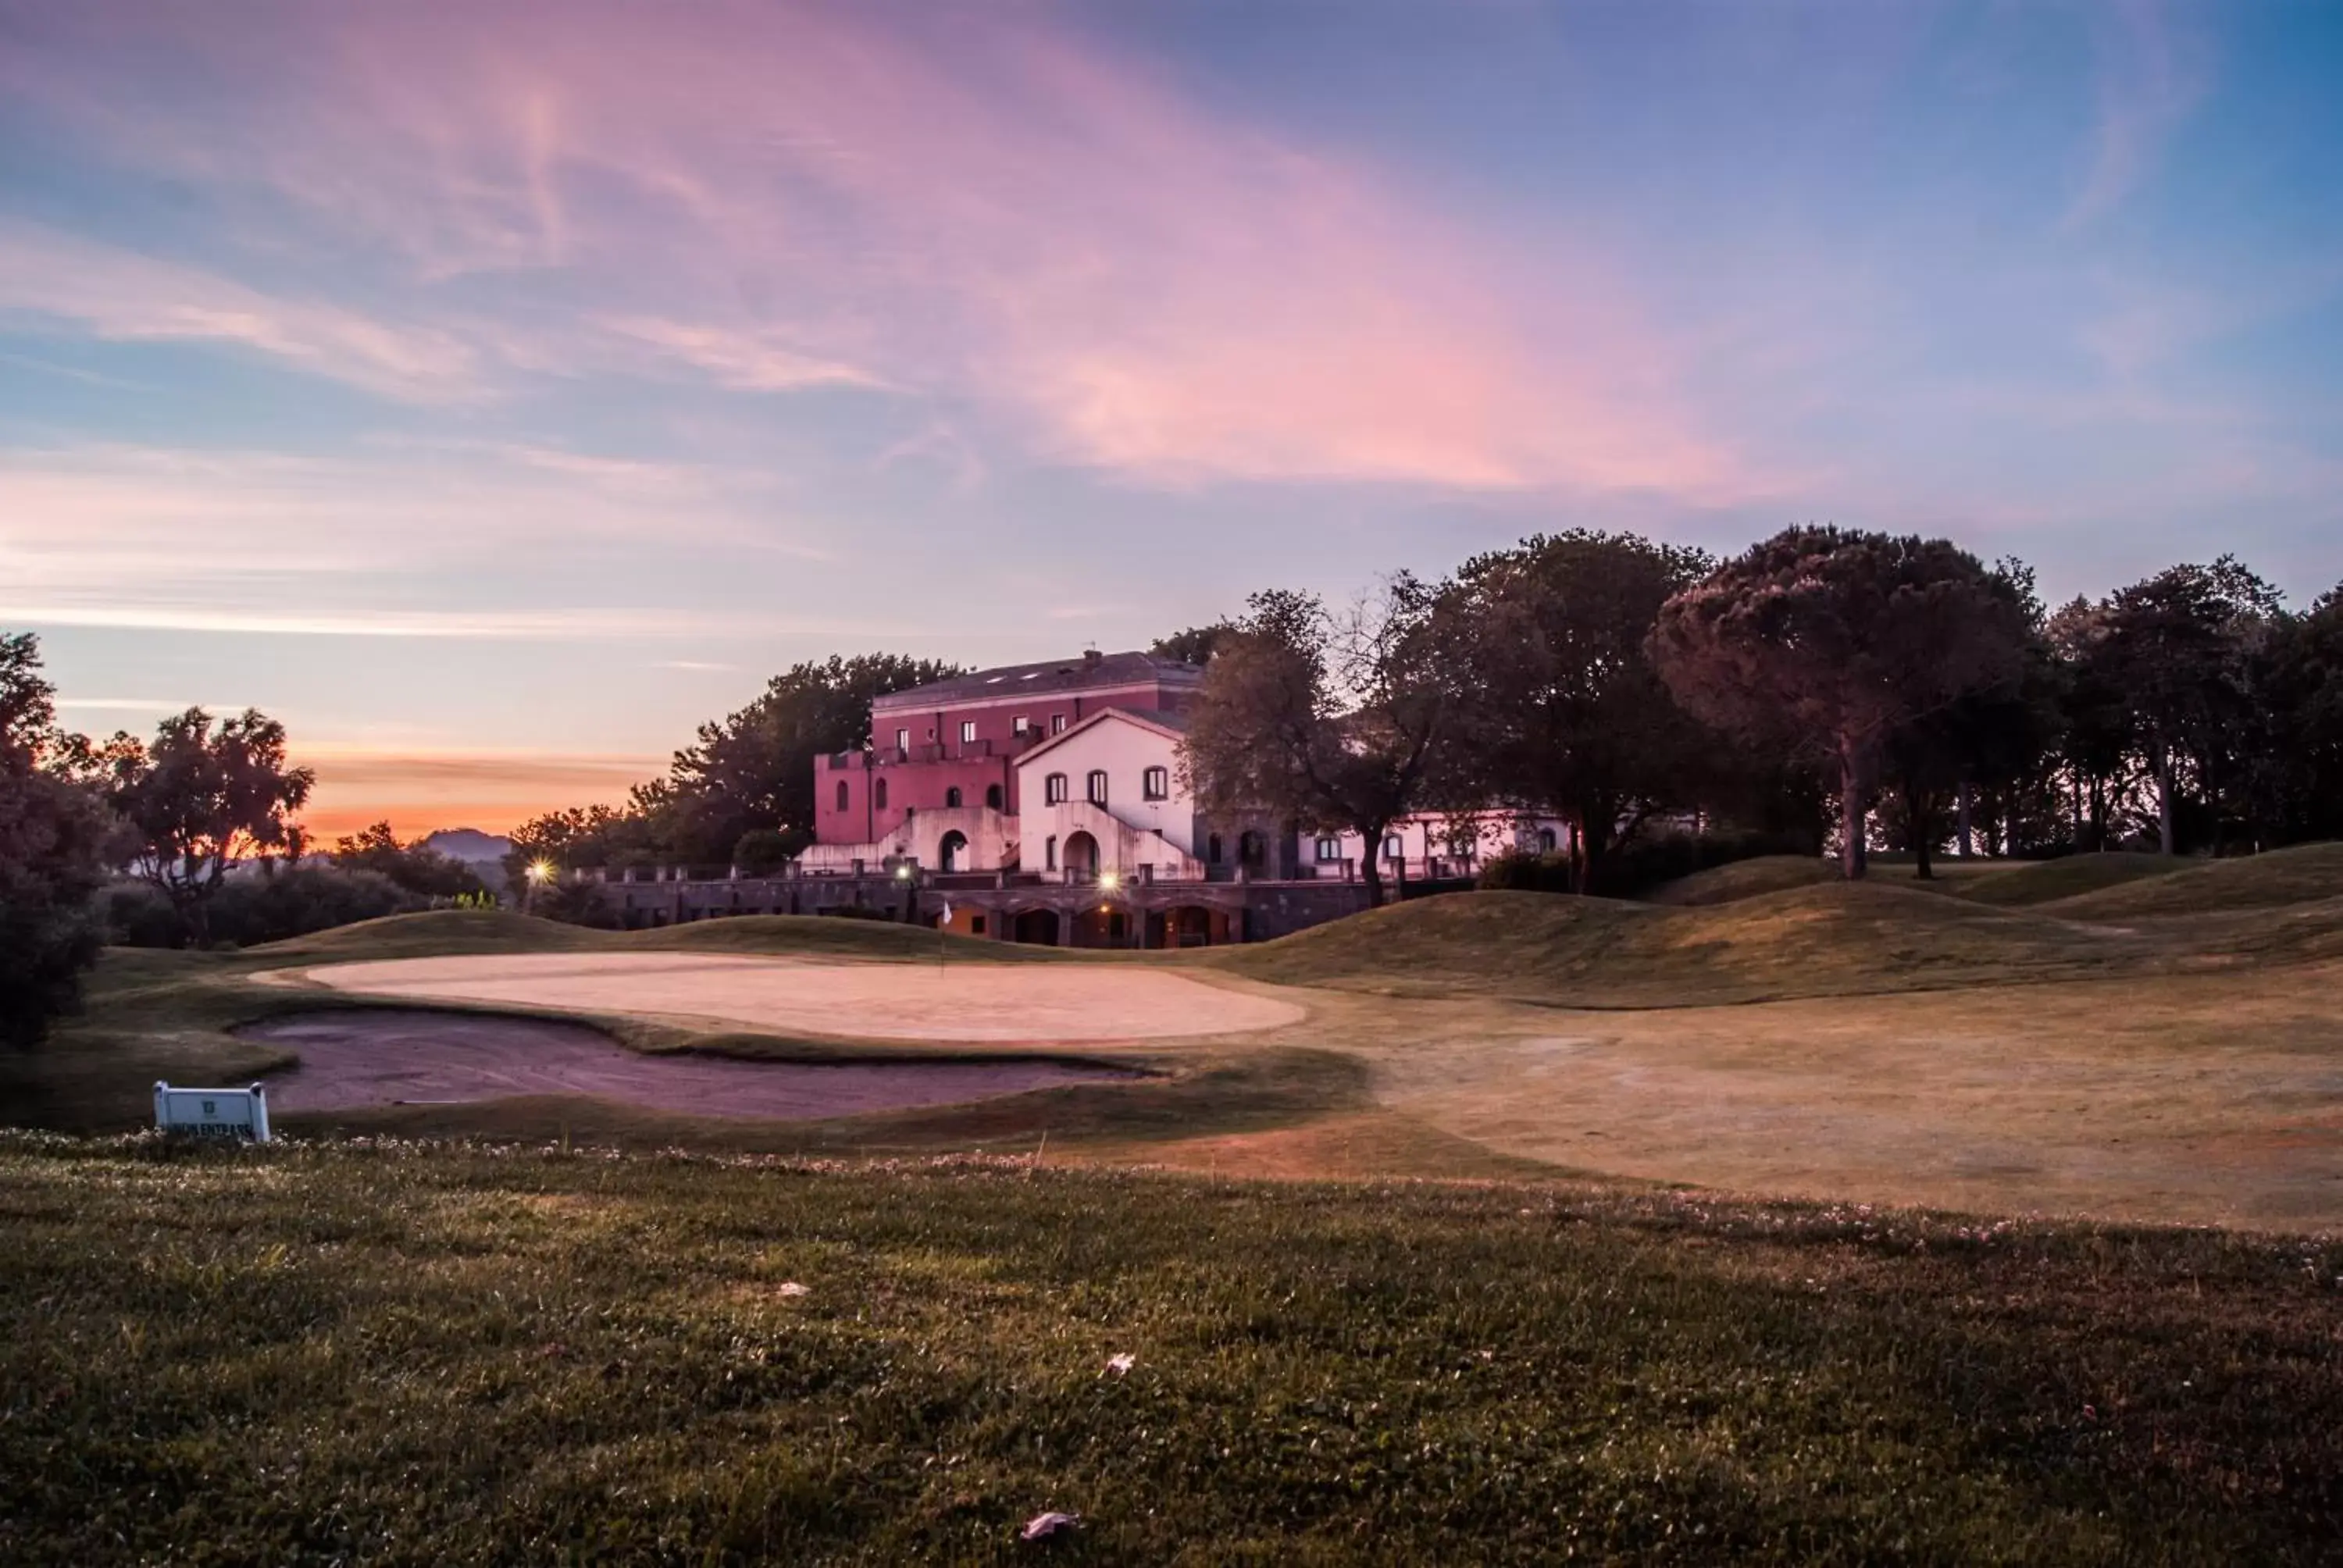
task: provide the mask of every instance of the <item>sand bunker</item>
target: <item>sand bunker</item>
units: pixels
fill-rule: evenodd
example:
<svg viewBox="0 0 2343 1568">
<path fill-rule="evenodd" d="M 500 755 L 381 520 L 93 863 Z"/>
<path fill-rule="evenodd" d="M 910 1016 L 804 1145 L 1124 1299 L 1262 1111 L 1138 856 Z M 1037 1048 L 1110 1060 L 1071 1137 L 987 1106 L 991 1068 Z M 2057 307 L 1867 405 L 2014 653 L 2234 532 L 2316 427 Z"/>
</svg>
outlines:
<svg viewBox="0 0 2343 1568">
<path fill-rule="evenodd" d="M 991 964 L 844 963 L 672 953 L 486 955 L 357 962 L 275 973 L 285 980 L 303 978 L 341 990 L 397 997 L 518 1004 L 590 1012 L 692 1017 L 796 1033 L 881 1039 L 1003 1042 L 1133 1040 L 1252 1031 L 1300 1021 L 1306 1014 L 1293 1004 L 1135 967 L 1076 964 Z"/>
<path fill-rule="evenodd" d="M 959 1061 L 763 1063 L 691 1056 L 646 1056 L 628 1051 L 590 1029 L 554 1021 L 402 1010 L 350 1010 L 308 1014 L 256 1024 L 239 1033 L 297 1050 L 300 1066 L 268 1080 L 271 1103 L 281 1113 L 387 1105 L 475 1101 L 523 1095 L 582 1094 L 685 1114 L 759 1119 L 814 1119 L 972 1101 L 1064 1084 L 1137 1077 L 1111 1068 L 1048 1061 Z"/>
</svg>

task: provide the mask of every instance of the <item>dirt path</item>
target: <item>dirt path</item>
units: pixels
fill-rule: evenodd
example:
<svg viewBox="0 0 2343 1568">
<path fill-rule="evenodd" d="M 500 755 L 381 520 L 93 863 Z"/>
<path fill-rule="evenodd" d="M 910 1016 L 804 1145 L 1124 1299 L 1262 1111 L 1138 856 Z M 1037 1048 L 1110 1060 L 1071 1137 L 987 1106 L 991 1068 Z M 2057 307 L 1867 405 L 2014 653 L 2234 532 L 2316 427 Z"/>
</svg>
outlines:
<svg viewBox="0 0 2343 1568">
<path fill-rule="evenodd" d="M 1292 1003 L 1134 966 L 803 962 L 769 958 L 641 953 L 487 955 L 348 963 L 269 973 L 256 978 L 309 981 L 340 990 L 416 999 L 497 1002 L 588 1012 L 708 1019 L 799 1033 L 853 1038 L 1000 1042 L 1140 1040 L 1257 1031 L 1301 1021 L 1306 1013 Z"/>
<path fill-rule="evenodd" d="M 297 1050 L 301 1065 L 268 1081 L 272 1108 L 286 1114 L 385 1105 L 473 1101 L 527 1095 L 582 1093 L 679 1113 L 758 1119 L 815 1119 L 971 1101 L 1058 1085 L 1124 1078 L 1116 1070 L 1051 1062 L 758 1063 L 705 1057 L 647 1056 L 627 1050 L 590 1029 L 564 1023 L 414 1010 L 335 1010 L 272 1020 L 238 1032 Z"/>
</svg>

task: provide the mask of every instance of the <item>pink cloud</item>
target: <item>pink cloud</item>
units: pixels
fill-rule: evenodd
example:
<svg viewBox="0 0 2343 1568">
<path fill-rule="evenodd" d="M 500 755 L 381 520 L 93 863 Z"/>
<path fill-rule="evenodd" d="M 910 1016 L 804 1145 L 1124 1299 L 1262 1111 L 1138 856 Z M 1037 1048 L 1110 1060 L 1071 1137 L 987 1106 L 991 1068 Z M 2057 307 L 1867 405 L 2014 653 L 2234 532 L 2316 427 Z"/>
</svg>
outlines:
<svg viewBox="0 0 2343 1568">
<path fill-rule="evenodd" d="M 1330 477 L 1457 486 L 1646 489 L 1697 498 L 1741 499 L 1781 486 L 1699 425 L 1681 396 L 1685 350 L 1642 309 L 1634 289 L 1586 245 L 1490 230 L 1375 170 L 1209 112 L 1168 84 L 1023 10 L 914 12 L 891 29 L 865 9 L 819 6 L 447 8 L 286 8 L 226 34 L 196 12 L 155 10 L 138 31 L 205 65 L 206 136 L 196 138 L 91 66 L 106 51 L 87 39 L 61 52 L 81 73 L 46 69 L 7 81 L 120 149 L 199 179 L 228 206 L 290 204 L 325 245 L 399 256 L 417 291 L 469 275 L 538 270 L 558 285 L 543 305 L 484 320 L 434 317 L 453 339 L 500 367 L 567 372 L 639 367 L 647 356 L 736 389 L 855 384 L 972 402 L 1045 457 L 1162 482 Z"/>
</svg>

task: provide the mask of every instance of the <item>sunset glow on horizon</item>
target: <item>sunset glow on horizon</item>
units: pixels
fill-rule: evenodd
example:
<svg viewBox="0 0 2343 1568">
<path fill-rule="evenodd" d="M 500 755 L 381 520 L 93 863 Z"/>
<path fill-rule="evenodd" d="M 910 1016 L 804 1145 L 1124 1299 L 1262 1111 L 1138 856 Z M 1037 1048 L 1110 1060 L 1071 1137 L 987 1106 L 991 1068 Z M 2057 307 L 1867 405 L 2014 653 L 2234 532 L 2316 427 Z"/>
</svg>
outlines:
<svg viewBox="0 0 2343 1568">
<path fill-rule="evenodd" d="M 1797 521 L 1926 531 L 2035 563 L 2053 600 L 2235 550 L 2305 603 L 2343 578 L 2343 10 L 2323 5 L 1314 6 L 44 4 L 0 0 L 0 628 L 38 631 L 72 728 L 141 730 L 184 705 L 266 709 L 321 774 L 312 829 L 505 827 L 542 809 L 612 799 L 796 659 L 881 649 L 980 664 L 1138 646 L 1281 585 L 1346 594 L 1401 567 L 1432 574 L 1530 532 L 1596 525 L 1724 549 Z"/>
</svg>

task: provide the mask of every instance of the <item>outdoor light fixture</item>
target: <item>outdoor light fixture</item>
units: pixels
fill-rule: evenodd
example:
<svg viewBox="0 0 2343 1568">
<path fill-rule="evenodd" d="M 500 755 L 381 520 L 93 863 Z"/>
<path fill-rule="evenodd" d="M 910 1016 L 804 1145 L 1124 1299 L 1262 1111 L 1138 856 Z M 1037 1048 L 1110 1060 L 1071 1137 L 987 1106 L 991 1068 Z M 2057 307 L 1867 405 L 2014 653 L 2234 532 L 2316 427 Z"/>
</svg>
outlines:
<svg viewBox="0 0 2343 1568">
<path fill-rule="evenodd" d="M 540 859 L 528 865 L 528 874 L 531 880 L 541 884 L 552 879 L 555 869 L 549 859 Z"/>
<path fill-rule="evenodd" d="M 908 866 L 898 865 L 895 874 L 898 880 L 908 880 L 910 874 Z"/>
<path fill-rule="evenodd" d="M 1111 891 L 1119 885 L 1119 875 L 1111 871 L 1101 872 L 1100 884 L 1101 888 Z"/>
</svg>

